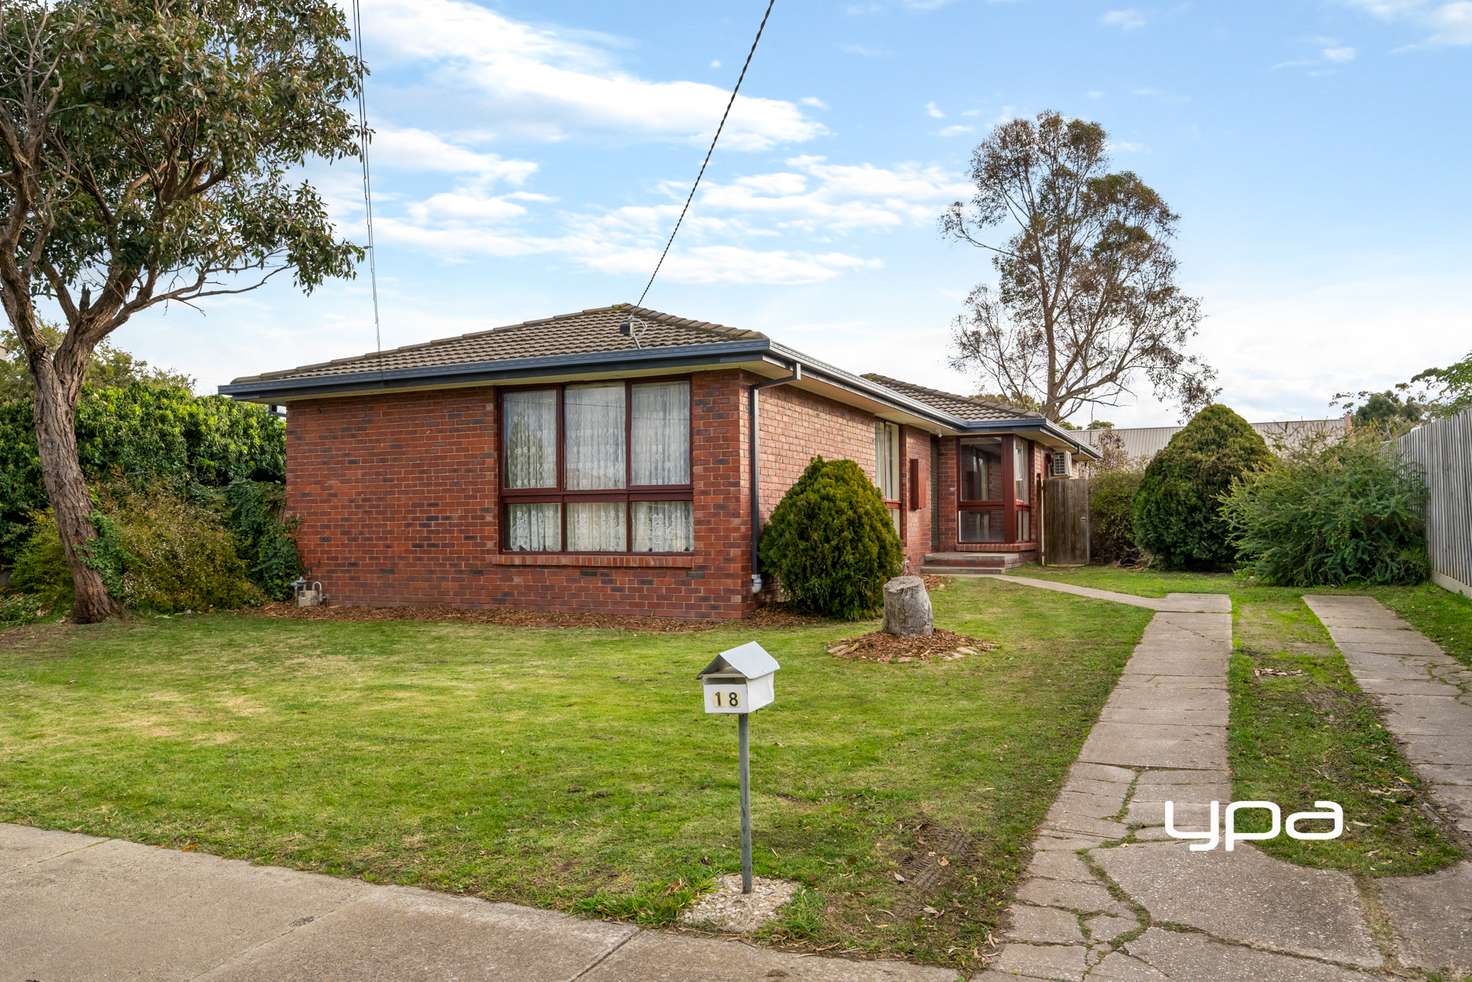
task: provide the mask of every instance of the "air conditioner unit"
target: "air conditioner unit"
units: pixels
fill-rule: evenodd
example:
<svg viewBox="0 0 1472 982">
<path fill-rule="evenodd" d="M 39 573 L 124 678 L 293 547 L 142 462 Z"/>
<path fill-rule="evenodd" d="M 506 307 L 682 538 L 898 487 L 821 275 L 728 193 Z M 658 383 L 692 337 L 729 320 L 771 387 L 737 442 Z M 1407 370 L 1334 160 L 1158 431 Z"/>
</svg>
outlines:
<svg viewBox="0 0 1472 982">
<path fill-rule="evenodd" d="M 1071 452 L 1065 451 L 1050 453 L 1048 460 L 1048 477 L 1067 478 L 1072 477 L 1072 457 Z"/>
</svg>

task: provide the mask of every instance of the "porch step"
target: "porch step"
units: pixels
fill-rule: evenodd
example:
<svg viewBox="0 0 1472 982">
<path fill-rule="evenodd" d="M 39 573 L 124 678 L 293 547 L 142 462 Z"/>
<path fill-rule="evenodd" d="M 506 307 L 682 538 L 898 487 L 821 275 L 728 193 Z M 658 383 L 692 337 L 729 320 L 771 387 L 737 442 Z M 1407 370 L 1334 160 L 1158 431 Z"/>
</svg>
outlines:
<svg viewBox="0 0 1472 982">
<path fill-rule="evenodd" d="M 1019 552 L 997 552 L 991 553 L 969 552 L 945 552 L 926 554 L 921 568 L 922 573 L 945 575 L 961 575 L 994 574 L 1023 565 L 1032 555 Z"/>
</svg>

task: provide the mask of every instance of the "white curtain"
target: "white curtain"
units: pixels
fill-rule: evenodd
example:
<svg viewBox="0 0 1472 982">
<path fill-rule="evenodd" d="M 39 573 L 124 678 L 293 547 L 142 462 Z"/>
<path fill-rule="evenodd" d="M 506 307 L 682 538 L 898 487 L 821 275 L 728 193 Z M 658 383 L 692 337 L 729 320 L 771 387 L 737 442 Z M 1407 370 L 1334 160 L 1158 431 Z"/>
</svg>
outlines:
<svg viewBox="0 0 1472 982">
<path fill-rule="evenodd" d="M 682 485 L 690 483 L 690 393 L 688 381 L 636 384 L 632 391 L 632 482 L 635 486 Z"/>
<path fill-rule="evenodd" d="M 691 501 L 637 501 L 632 504 L 633 552 L 688 552 L 693 550 L 693 510 Z"/>
<path fill-rule="evenodd" d="M 533 503 L 529 504 L 512 504 L 507 507 L 508 525 L 505 534 L 505 548 L 516 551 L 559 551 L 561 547 L 560 505 L 553 503 Z"/>
<path fill-rule="evenodd" d="M 899 479 L 899 428 L 894 424 L 879 422 L 875 424 L 876 482 L 883 498 L 887 500 L 898 500 L 900 488 Z"/>
<path fill-rule="evenodd" d="M 567 387 L 564 398 L 566 456 L 565 478 L 567 490 L 605 490 L 625 487 L 625 412 L 623 383 Z"/>
<path fill-rule="evenodd" d="M 569 502 L 568 507 L 567 527 L 568 533 L 568 547 L 570 551 L 599 552 L 625 550 L 626 534 L 624 504 L 620 502 Z"/>
<path fill-rule="evenodd" d="M 507 488 L 550 488 L 556 486 L 556 392 L 551 390 L 505 392 L 503 403 Z"/>
</svg>

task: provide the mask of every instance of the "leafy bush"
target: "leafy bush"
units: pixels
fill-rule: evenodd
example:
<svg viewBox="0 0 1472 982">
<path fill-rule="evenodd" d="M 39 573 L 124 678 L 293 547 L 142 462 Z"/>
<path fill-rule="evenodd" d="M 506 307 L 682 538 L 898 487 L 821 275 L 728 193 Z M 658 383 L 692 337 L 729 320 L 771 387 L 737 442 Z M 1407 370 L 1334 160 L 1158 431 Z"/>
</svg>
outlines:
<svg viewBox="0 0 1472 982">
<path fill-rule="evenodd" d="M 224 490 L 228 521 L 241 558 L 245 561 L 250 578 L 270 599 L 285 600 L 292 596 L 292 582 L 303 574 L 303 567 L 292 532 L 297 523 L 284 517 L 285 495 L 282 485 L 241 479 L 233 482 Z"/>
<path fill-rule="evenodd" d="M 1424 480 L 1415 467 L 1373 439 L 1354 439 L 1294 456 L 1238 482 L 1225 500 L 1224 513 L 1242 568 L 1268 584 L 1297 587 L 1317 585 L 1411 584 L 1424 581 L 1429 573 L 1423 510 L 1427 492 Z"/>
<path fill-rule="evenodd" d="M 119 481 L 141 486 L 162 481 L 180 485 L 189 482 L 220 487 L 238 479 L 285 481 L 285 435 L 283 422 L 261 406 L 241 403 L 222 397 L 195 397 L 186 389 L 137 383 L 122 387 L 85 389 L 78 407 L 77 430 L 80 463 L 89 482 Z M 12 560 L 29 533 L 31 517 L 48 506 L 35 440 L 30 399 L 16 399 L 0 404 L 0 565 Z"/>
<path fill-rule="evenodd" d="M 1268 466 L 1273 459 L 1263 439 L 1241 416 L 1220 404 L 1207 407 L 1195 416 L 1148 465 L 1134 500 L 1133 518 L 1135 542 L 1167 567 L 1200 570 L 1229 568 L 1235 555 L 1221 511 L 1221 500 L 1236 481 Z"/>
<path fill-rule="evenodd" d="M 131 608 L 161 612 L 231 608 L 260 602 L 263 593 L 248 579 L 246 564 L 237 552 L 235 540 L 215 513 L 207 507 L 176 494 L 157 489 L 110 500 L 93 518 L 98 534 L 88 563 L 100 572 L 114 598 Z M 38 519 L 18 556 L 12 578 L 14 587 L 37 595 L 48 606 L 61 610 L 72 604 L 72 581 L 53 517 L 48 513 Z"/>
<path fill-rule="evenodd" d="M 0 628 L 29 624 L 45 618 L 53 608 L 36 595 L 27 593 L 0 593 Z"/>
<path fill-rule="evenodd" d="M 73 581 L 63 550 L 53 514 L 48 511 L 35 516 L 30 534 L 19 549 L 11 575 L 11 585 L 17 590 L 36 596 L 45 607 L 61 610 L 69 609 L 73 599 Z"/>
<path fill-rule="evenodd" d="M 1093 561 L 1100 563 L 1134 563 L 1139 557 L 1139 550 L 1134 541 L 1133 502 L 1144 473 L 1137 469 L 1113 469 L 1100 472 L 1089 480 L 1090 555 Z"/>
<path fill-rule="evenodd" d="M 814 458 L 774 511 L 759 543 L 762 567 L 775 574 L 786 595 L 800 609 L 840 618 L 851 619 L 871 615 L 883 607 L 883 582 L 902 571 L 902 553 L 898 537 L 877 489 L 854 461 Z"/>
</svg>

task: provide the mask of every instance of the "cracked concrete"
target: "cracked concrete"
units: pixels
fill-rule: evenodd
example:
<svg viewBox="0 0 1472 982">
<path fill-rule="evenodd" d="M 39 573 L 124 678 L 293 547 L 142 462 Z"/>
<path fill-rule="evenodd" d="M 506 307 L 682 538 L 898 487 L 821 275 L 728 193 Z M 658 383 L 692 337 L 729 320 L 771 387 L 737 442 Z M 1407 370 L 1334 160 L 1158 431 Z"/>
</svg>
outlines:
<svg viewBox="0 0 1472 982">
<path fill-rule="evenodd" d="M 1173 802 L 1175 828 L 1203 830 L 1210 821 L 1210 802 L 1232 800 L 1227 755 L 1228 695 L 1226 681 L 1232 634 L 1230 601 L 1224 596 L 1148 600 L 1071 586 L 1062 592 L 1149 607 L 1156 611 L 1039 832 L 1028 873 L 1004 919 L 1003 945 L 980 979 L 1017 978 L 1119 981 L 1184 979 L 1298 982 L 1384 978 L 1412 968 L 1458 972 L 1472 968 L 1472 862 L 1424 877 L 1395 878 L 1364 884 L 1341 872 L 1298 867 L 1239 843 L 1234 851 L 1194 852 L 1163 829 L 1165 802 Z M 1387 724 L 1448 810 L 1472 806 L 1472 710 L 1465 671 L 1369 598 L 1305 598 L 1330 629 L 1361 685 L 1382 702 Z M 1362 887 L 1393 934 L 1385 950 L 1376 942 Z M 1061 584 L 1007 577 L 1048 590 Z"/>
</svg>

